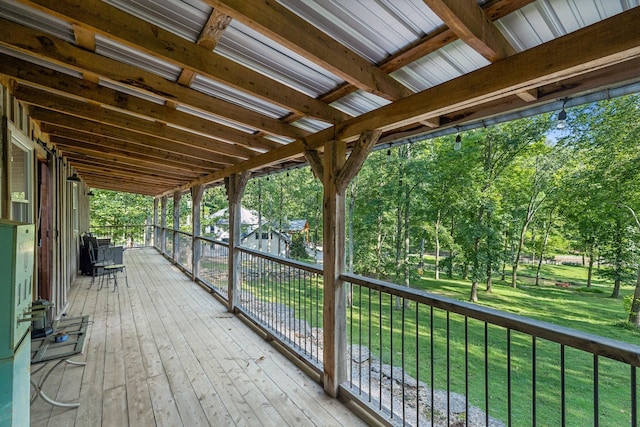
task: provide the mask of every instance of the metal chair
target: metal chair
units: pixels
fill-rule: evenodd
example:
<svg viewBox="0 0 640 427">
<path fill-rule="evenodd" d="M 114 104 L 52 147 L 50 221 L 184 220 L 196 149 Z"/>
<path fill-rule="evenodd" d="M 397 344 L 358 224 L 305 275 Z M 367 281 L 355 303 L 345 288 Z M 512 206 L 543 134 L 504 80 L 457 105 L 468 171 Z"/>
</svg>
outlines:
<svg viewBox="0 0 640 427">
<path fill-rule="evenodd" d="M 91 267 L 92 275 L 89 290 L 93 285 L 95 281 L 95 277 L 104 274 L 104 269 L 107 263 L 104 259 L 100 259 L 100 252 L 97 247 L 94 247 L 91 241 L 88 241 L 88 249 Z"/>
<path fill-rule="evenodd" d="M 129 287 L 128 283 L 128 279 L 126 271 L 126 266 L 122 261 L 121 251 L 125 248 L 109 246 L 104 251 L 104 256 L 106 264 L 102 267 L 104 272 L 104 276 L 106 276 L 107 288 L 109 287 L 109 282 L 112 278 L 114 282 L 114 293 L 118 285 L 117 278 L 118 273 L 123 273 L 124 275 L 126 286 Z M 104 282 L 104 277 L 101 277 L 99 290 L 102 289 Z"/>
</svg>

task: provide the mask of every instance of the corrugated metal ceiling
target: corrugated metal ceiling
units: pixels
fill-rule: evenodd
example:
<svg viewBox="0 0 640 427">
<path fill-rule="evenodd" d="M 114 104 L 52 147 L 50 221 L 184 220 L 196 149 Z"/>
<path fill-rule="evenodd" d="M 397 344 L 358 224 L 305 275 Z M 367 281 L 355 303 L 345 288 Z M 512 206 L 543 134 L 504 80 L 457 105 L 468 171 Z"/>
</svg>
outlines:
<svg viewBox="0 0 640 427">
<path fill-rule="evenodd" d="M 216 58 L 225 58 L 294 90 L 299 96 L 292 94 L 273 100 L 259 90 L 251 93 L 240 86 L 252 87 L 252 81 L 229 83 L 197 70 L 191 78 L 184 74 L 186 67 L 168 56 L 162 57 L 112 37 L 110 33 L 95 32 L 95 53 L 154 74 L 172 82 L 180 81 L 194 91 L 227 102 L 230 109 L 237 106 L 256 116 L 243 122 L 238 114 L 217 114 L 206 109 L 176 102 L 173 106 L 178 111 L 214 122 L 239 133 L 221 138 L 231 144 L 248 144 L 260 153 L 268 149 L 259 145 L 261 141 L 274 141 L 275 146 L 292 142 L 298 137 L 319 132 L 331 126 L 332 112 L 314 105 L 314 100 L 325 99 L 329 106 L 345 114 L 344 118 L 361 116 L 390 104 L 392 96 L 384 98 L 370 91 L 359 89 L 313 59 L 283 44 L 241 20 L 232 19 L 213 48 Z M 445 22 L 421 0 L 280 0 L 279 4 L 372 64 L 384 67 L 386 62 L 446 30 Z M 640 5 L 640 0 L 553 0 L 483 1 L 478 5 L 509 7 L 513 3 L 525 6 L 495 21 L 495 26 L 517 52 L 524 51 Z M 470 45 L 459 39 L 452 41 L 434 42 L 434 48 L 395 68 L 388 67 L 386 73 L 411 92 L 421 92 L 488 66 L 491 62 Z M 217 0 L 104 0 L 109 5 L 159 27 L 192 43 L 197 43 L 208 23 Z M 0 17 L 51 35 L 74 46 L 77 42 L 72 21 L 60 18 L 23 4 L 38 0 L 0 0 Z M 66 65 L 0 45 L 0 53 L 21 59 L 77 77 L 81 75 L 70 63 Z M 102 86 L 162 105 L 173 98 L 135 88 L 103 76 L 98 76 Z M 296 108 L 287 108 L 282 100 L 288 97 Z M 314 114 L 298 113 L 306 108 Z M 284 126 L 292 125 L 300 131 L 288 129 Z M 242 142 L 242 135 L 246 135 L 249 142 Z M 279 132 L 277 121 L 283 124 Z"/>
</svg>

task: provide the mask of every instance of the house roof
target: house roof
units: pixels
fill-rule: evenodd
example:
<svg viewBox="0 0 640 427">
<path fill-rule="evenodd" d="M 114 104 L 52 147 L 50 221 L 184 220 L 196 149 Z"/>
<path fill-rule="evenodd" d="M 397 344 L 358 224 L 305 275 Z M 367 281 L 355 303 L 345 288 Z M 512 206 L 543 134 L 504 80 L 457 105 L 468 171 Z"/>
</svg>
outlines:
<svg viewBox="0 0 640 427">
<path fill-rule="evenodd" d="M 640 74 L 639 0 L 353 0 L 281 0 L 277 2 L 234 0 L 0 0 L 0 75 L 40 127 L 39 137 L 64 157 L 90 187 L 154 195 L 169 194 L 197 184 L 217 184 L 232 173 L 249 170 L 262 174 L 307 163 L 304 151 L 318 149 L 328 140 L 341 139 L 353 145 L 366 130 L 380 129 L 383 133 L 377 144 L 383 146 L 534 113 L 555 110 L 589 100 L 637 91 Z"/>
</svg>

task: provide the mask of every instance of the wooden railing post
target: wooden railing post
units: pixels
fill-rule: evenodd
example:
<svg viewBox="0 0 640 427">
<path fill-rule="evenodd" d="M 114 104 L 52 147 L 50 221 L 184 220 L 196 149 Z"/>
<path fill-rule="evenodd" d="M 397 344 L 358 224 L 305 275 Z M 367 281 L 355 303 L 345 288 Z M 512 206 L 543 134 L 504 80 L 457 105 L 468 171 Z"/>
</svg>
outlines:
<svg viewBox="0 0 640 427">
<path fill-rule="evenodd" d="M 179 259 L 180 248 L 179 241 L 179 234 L 178 232 L 180 228 L 180 203 L 182 194 L 178 191 L 175 191 L 173 197 L 173 234 L 172 232 L 173 240 L 173 254 L 172 258 L 174 263 Z"/>
<path fill-rule="evenodd" d="M 324 367 L 323 380 L 325 392 L 337 398 L 340 384 L 346 380 L 347 364 L 346 291 L 344 282 L 340 279 L 340 275 L 345 272 L 345 194 L 348 184 L 357 174 L 369 153 L 371 148 L 380 137 L 381 131 L 364 131 L 346 160 L 346 143 L 336 139 L 325 144 L 323 160 L 315 150 L 304 153 L 317 177 L 321 178 L 323 185 L 323 286 L 324 290 L 323 311 L 323 369 Z"/>
<path fill-rule="evenodd" d="M 239 274 L 240 260 L 239 252 L 237 248 L 240 244 L 241 232 L 241 203 L 243 194 L 251 173 L 250 171 L 246 171 L 240 174 L 234 174 L 224 179 L 225 183 L 229 205 L 229 231 L 228 254 L 228 310 L 232 313 L 240 301 L 240 295 L 241 279 Z"/>
<path fill-rule="evenodd" d="M 159 227 L 158 221 L 159 219 L 159 201 L 160 201 L 158 197 L 154 197 L 153 218 L 153 242 L 152 246 L 157 247 L 159 247 L 159 242 L 157 241 L 159 237 Z M 145 232 L 146 234 L 146 229 Z"/>
<path fill-rule="evenodd" d="M 166 195 L 161 198 L 161 229 L 160 238 L 161 240 L 160 245 L 161 253 L 164 254 L 166 253 L 166 224 L 167 226 L 166 215 L 167 215 L 166 210 L 168 202 L 168 196 Z"/>
<path fill-rule="evenodd" d="M 197 185 L 191 188 L 192 202 L 192 222 L 193 226 L 192 241 L 192 280 L 196 280 L 199 276 L 201 252 L 202 245 L 199 239 L 201 235 L 201 205 L 204 192 L 205 186 L 201 185 Z"/>
</svg>

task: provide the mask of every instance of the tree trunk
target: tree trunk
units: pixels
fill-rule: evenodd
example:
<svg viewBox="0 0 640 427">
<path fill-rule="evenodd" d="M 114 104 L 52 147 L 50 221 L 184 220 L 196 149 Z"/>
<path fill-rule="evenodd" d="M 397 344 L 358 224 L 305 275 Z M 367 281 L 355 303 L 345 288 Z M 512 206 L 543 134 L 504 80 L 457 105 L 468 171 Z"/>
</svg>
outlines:
<svg viewBox="0 0 640 427">
<path fill-rule="evenodd" d="M 435 244 L 434 277 L 435 280 L 439 280 L 439 256 L 440 248 L 439 233 L 441 225 L 441 213 L 438 209 L 437 216 L 435 227 Z"/>
<path fill-rule="evenodd" d="M 510 233 L 508 228 L 505 232 L 504 241 L 504 251 L 502 263 L 501 281 L 505 281 L 506 275 L 506 256 L 508 248 L 509 241 L 509 237 Z"/>
<path fill-rule="evenodd" d="M 637 274 L 636 284 L 632 302 L 628 321 L 636 326 L 636 328 L 640 328 L 640 269 L 639 267 Z"/>
<path fill-rule="evenodd" d="M 592 280 L 594 264 L 594 247 L 592 244 L 589 249 L 590 253 L 589 254 L 588 271 L 587 278 L 587 287 L 591 288 L 592 284 Z"/>
<path fill-rule="evenodd" d="M 536 273 L 536 278 L 535 285 L 539 286 L 540 275 L 541 267 L 543 262 L 544 254 L 546 250 L 546 246 L 547 246 L 550 233 L 553 223 L 553 215 L 554 209 L 550 209 L 549 215 L 547 223 L 545 227 L 545 232 L 542 244 L 540 250 L 539 255 L 539 259 L 537 268 Z"/>
<path fill-rule="evenodd" d="M 521 229 L 519 242 L 516 250 L 516 254 L 514 260 L 513 259 L 511 286 L 516 289 L 517 286 L 517 270 L 519 265 L 522 249 L 524 245 L 524 241 L 528 223 L 526 220 Z"/>
<path fill-rule="evenodd" d="M 620 220 L 616 218 L 616 226 L 615 239 L 616 251 L 614 264 L 615 272 L 615 278 L 613 291 L 611 297 L 614 298 L 620 298 L 620 291 L 623 259 L 622 261 L 622 233 Z"/>
</svg>

